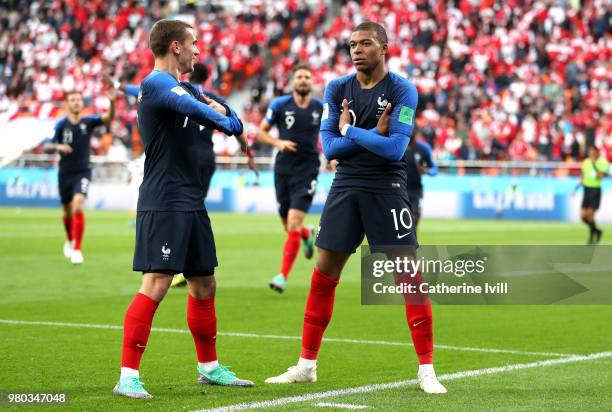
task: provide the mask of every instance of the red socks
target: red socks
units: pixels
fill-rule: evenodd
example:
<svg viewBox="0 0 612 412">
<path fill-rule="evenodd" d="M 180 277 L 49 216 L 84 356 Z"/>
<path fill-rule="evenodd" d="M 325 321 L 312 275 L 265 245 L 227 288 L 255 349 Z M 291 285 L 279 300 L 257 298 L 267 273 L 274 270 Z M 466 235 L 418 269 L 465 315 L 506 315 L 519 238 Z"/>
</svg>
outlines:
<svg viewBox="0 0 612 412">
<path fill-rule="evenodd" d="M 124 322 L 124 333 L 122 357 L 122 367 L 138 370 L 142 355 L 146 347 L 151 328 L 152 320 L 159 304 L 160 303 L 143 294 L 137 293 L 127 310 Z"/>
<path fill-rule="evenodd" d="M 310 236 L 310 231 L 304 226 L 302 226 L 301 231 L 301 238 L 304 240 L 308 240 Z"/>
<path fill-rule="evenodd" d="M 80 250 L 85 226 L 85 220 L 84 215 L 82 211 L 78 211 L 73 215 L 72 222 L 72 238 L 75 241 L 74 246 L 74 250 Z"/>
<path fill-rule="evenodd" d="M 313 274 L 311 282 L 311 286 L 307 301 L 304 320 L 302 338 L 302 347 L 301 358 L 313 360 L 316 360 L 323 336 L 325 330 L 331 319 L 333 308 L 336 287 L 340 281 L 331 278 L 322 272 L 315 268 Z"/>
<path fill-rule="evenodd" d="M 188 294 L 187 307 L 187 322 L 195 343 L 198 362 L 209 362 L 217 360 L 216 347 L 216 339 L 217 327 L 214 297 L 205 298 L 201 299 L 195 298 Z"/>
<path fill-rule="evenodd" d="M 432 310 L 430 301 L 427 294 L 419 293 L 405 297 L 405 303 L 406 317 L 412 337 L 414 347 L 420 364 L 432 364 L 433 356 L 433 333 Z M 409 273 L 404 274 L 395 283 L 406 283 L 416 285 L 418 291 L 418 286 L 423 282 L 422 274 L 418 272 L 415 277 L 410 277 Z"/>
<path fill-rule="evenodd" d="M 66 215 L 63 215 L 63 222 L 65 229 L 67 237 L 67 239 L 70 243 L 73 239 L 72 232 L 72 218 L 70 218 Z"/>
<path fill-rule="evenodd" d="M 287 234 L 288 236 L 286 241 L 284 247 L 281 266 L 280 273 L 287 279 L 296 257 L 299 251 L 301 237 L 302 235 L 300 231 L 288 231 Z"/>
</svg>

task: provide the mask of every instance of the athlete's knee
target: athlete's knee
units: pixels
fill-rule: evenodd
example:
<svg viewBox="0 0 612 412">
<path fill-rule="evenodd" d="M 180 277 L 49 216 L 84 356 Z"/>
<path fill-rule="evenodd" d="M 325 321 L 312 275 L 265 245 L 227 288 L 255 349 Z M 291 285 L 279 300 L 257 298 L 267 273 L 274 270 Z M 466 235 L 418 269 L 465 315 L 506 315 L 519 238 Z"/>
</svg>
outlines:
<svg viewBox="0 0 612 412">
<path fill-rule="evenodd" d="M 163 274 L 144 274 L 142 282 L 139 292 L 146 295 L 155 301 L 159 302 L 163 299 L 167 292 L 170 286 L 172 280 L 171 276 Z"/>
<path fill-rule="evenodd" d="M 350 255 L 344 253 L 334 252 L 319 248 L 318 250 L 316 266 L 318 270 L 322 272 L 331 278 L 335 279 L 339 279 L 343 268 L 346 261 Z"/>
<path fill-rule="evenodd" d="M 203 276 L 199 277 L 187 278 L 188 285 L 190 294 L 194 297 L 200 299 L 207 298 L 215 296 L 216 288 L 216 280 L 214 275 L 209 276 Z"/>
</svg>

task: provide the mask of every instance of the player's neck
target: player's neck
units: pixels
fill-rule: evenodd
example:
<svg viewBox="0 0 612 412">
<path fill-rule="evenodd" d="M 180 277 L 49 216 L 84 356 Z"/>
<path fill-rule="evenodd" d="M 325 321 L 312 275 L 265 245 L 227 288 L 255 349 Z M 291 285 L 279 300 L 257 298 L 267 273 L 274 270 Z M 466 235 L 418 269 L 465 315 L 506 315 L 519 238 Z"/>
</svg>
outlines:
<svg viewBox="0 0 612 412">
<path fill-rule="evenodd" d="M 304 108 L 309 106 L 311 101 L 312 96 L 310 93 L 306 95 L 302 95 L 298 93 L 294 92 L 293 93 L 293 98 L 296 103 L 300 108 Z"/>
<path fill-rule="evenodd" d="M 68 121 L 73 124 L 76 124 L 80 122 L 81 118 L 81 117 L 80 113 L 74 114 L 76 113 L 69 112 L 67 116 Z"/>
<path fill-rule="evenodd" d="M 172 56 L 168 55 L 165 57 L 159 58 L 155 60 L 154 70 L 165 72 L 169 73 L 179 81 L 180 80 L 181 73 L 177 64 L 175 60 L 170 57 Z"/>
<path fill-rule="evenodd" d="M 357 71 L 356 77 L 359 84 L 362 89 L 371 89 L 377 84 L 386 76 L 387 72 L 384 64 L 380 64 L 371 71 L 367 73 L 365 72 Z"/>
</svg>

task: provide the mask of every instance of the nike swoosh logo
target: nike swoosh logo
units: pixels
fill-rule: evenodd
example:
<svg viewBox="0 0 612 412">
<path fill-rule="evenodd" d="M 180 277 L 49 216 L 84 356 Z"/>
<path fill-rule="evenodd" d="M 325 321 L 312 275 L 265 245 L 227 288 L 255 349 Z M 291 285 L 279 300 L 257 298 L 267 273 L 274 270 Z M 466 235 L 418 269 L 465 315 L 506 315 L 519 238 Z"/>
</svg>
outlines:
<svg viewBox="0 0 612 412">
<path fill-rule="evenodd" d="M 397 239 L 401 239 L 410 234 L 410 232 L 408 232 L 402 235 L 398 234 L 397 235 Z"/>
<path fill-rule="evenodd" d="M 136 347 L 143 348 L 145 348 L 147 346 L 145 345 L 136 344 Z"/>
<path fill-rule="evenodd" d="M 426 319 L 424 319 L 420 321 L 413 324 L 413 327 L 416 327 L 426 321 L 428 320 Z"/>
</svg>

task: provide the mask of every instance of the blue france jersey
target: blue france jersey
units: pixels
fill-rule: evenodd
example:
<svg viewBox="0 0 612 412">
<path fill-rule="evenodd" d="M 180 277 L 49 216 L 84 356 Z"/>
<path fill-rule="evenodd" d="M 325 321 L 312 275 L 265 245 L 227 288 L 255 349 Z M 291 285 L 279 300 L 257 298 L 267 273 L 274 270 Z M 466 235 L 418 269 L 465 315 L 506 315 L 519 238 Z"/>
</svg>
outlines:
<svg viewBox="0 0 612 412">
<path fill-rule="evenodd" d="M 58 144 L 68 144 L 72 149 L 71 154 L 60 154 L 59 173 L 63 175 L 77 172 L 88 171 L 90 168 L 90 148 L 91 136 L 94 128 L 102 124 L 101 116 L 97 115 L 93 115 L 81 118 L 77 124 L 73 124 L 66 118 L 59 120 L 54 127 L 54 134 L 52 141 Z"/>
<path fill-rule="evenodd" d="M 265 120 L 271 125 L 276 125 L 279 132 L 279 138 L 283 140 L 290 140 L 297 143 L 297 152 L 278 152 L 275 163 L 275 172 L 283 174 L 292 174 L 309 173 L 313 169 L 318 169 L 319 165 L 318 147 L 317 147 L 323 104 L 319 99 L 312 98 L 309 106 L 301 109 L 296 103 L 292 95 L 286 95 L 275 99 L 271 102 L 266 113 Z"/>
<path fill-rule="evenodd" d="M 423 187 L 421 174 L 416 165 L 430 169 L 428 174 L 433 175 L 437 174 L 437 168 L 432 157 L 432 150 L 430 145 L 424 142 L 416 140 L 413 147 L 409 147 L 405 155 L 407 166 L 407 187 L 408 191 L 422 191 Z"/>
<path fill-rule="evenodd" d="M 332 81 L 326 87 L 324 98 L 324 110 L 321 131 L 324 153 L 328 159 L 337 159 L 339 163 L 332 187 L 332 191 L 354 189 L 382 193 L 393 192 L 406 185 L 406 161 L 404 155 L 414 127 L 414 116 L 418 100 L 418 94 L 415 86 L 402 76 L 389 72 L 380 82 L 370 89 L 361 89 L 355 73 Z M 341 136 L 338 125 L 343 99 L 348 99 L 352 127 L 348 128 L 346 136 Z M 375 128 L 388 103 L 392 103 L 392 111 L 389 123 L 389 136 L 379 136 Z"/>
<path fill-rule="evenodd" d="M 204 103 L 199 101 L 199 92 L 190 83 L 179 83 L 170 73 L 153 70 L 142 82 L 138 98 L 138 121 L 146 156 L 143 181 L 140 187 L 138 211 L 189 211 L 202 210 L 204 206 L 204 195 L 201 182 L 202 165 L 209 153 L 202 130 L 206 128 L 213 128 L 230 135 L 240 135 L 244 127 L 235 112 L 226 106 L 228 116 L 219 113 Z"/>
</svg>

